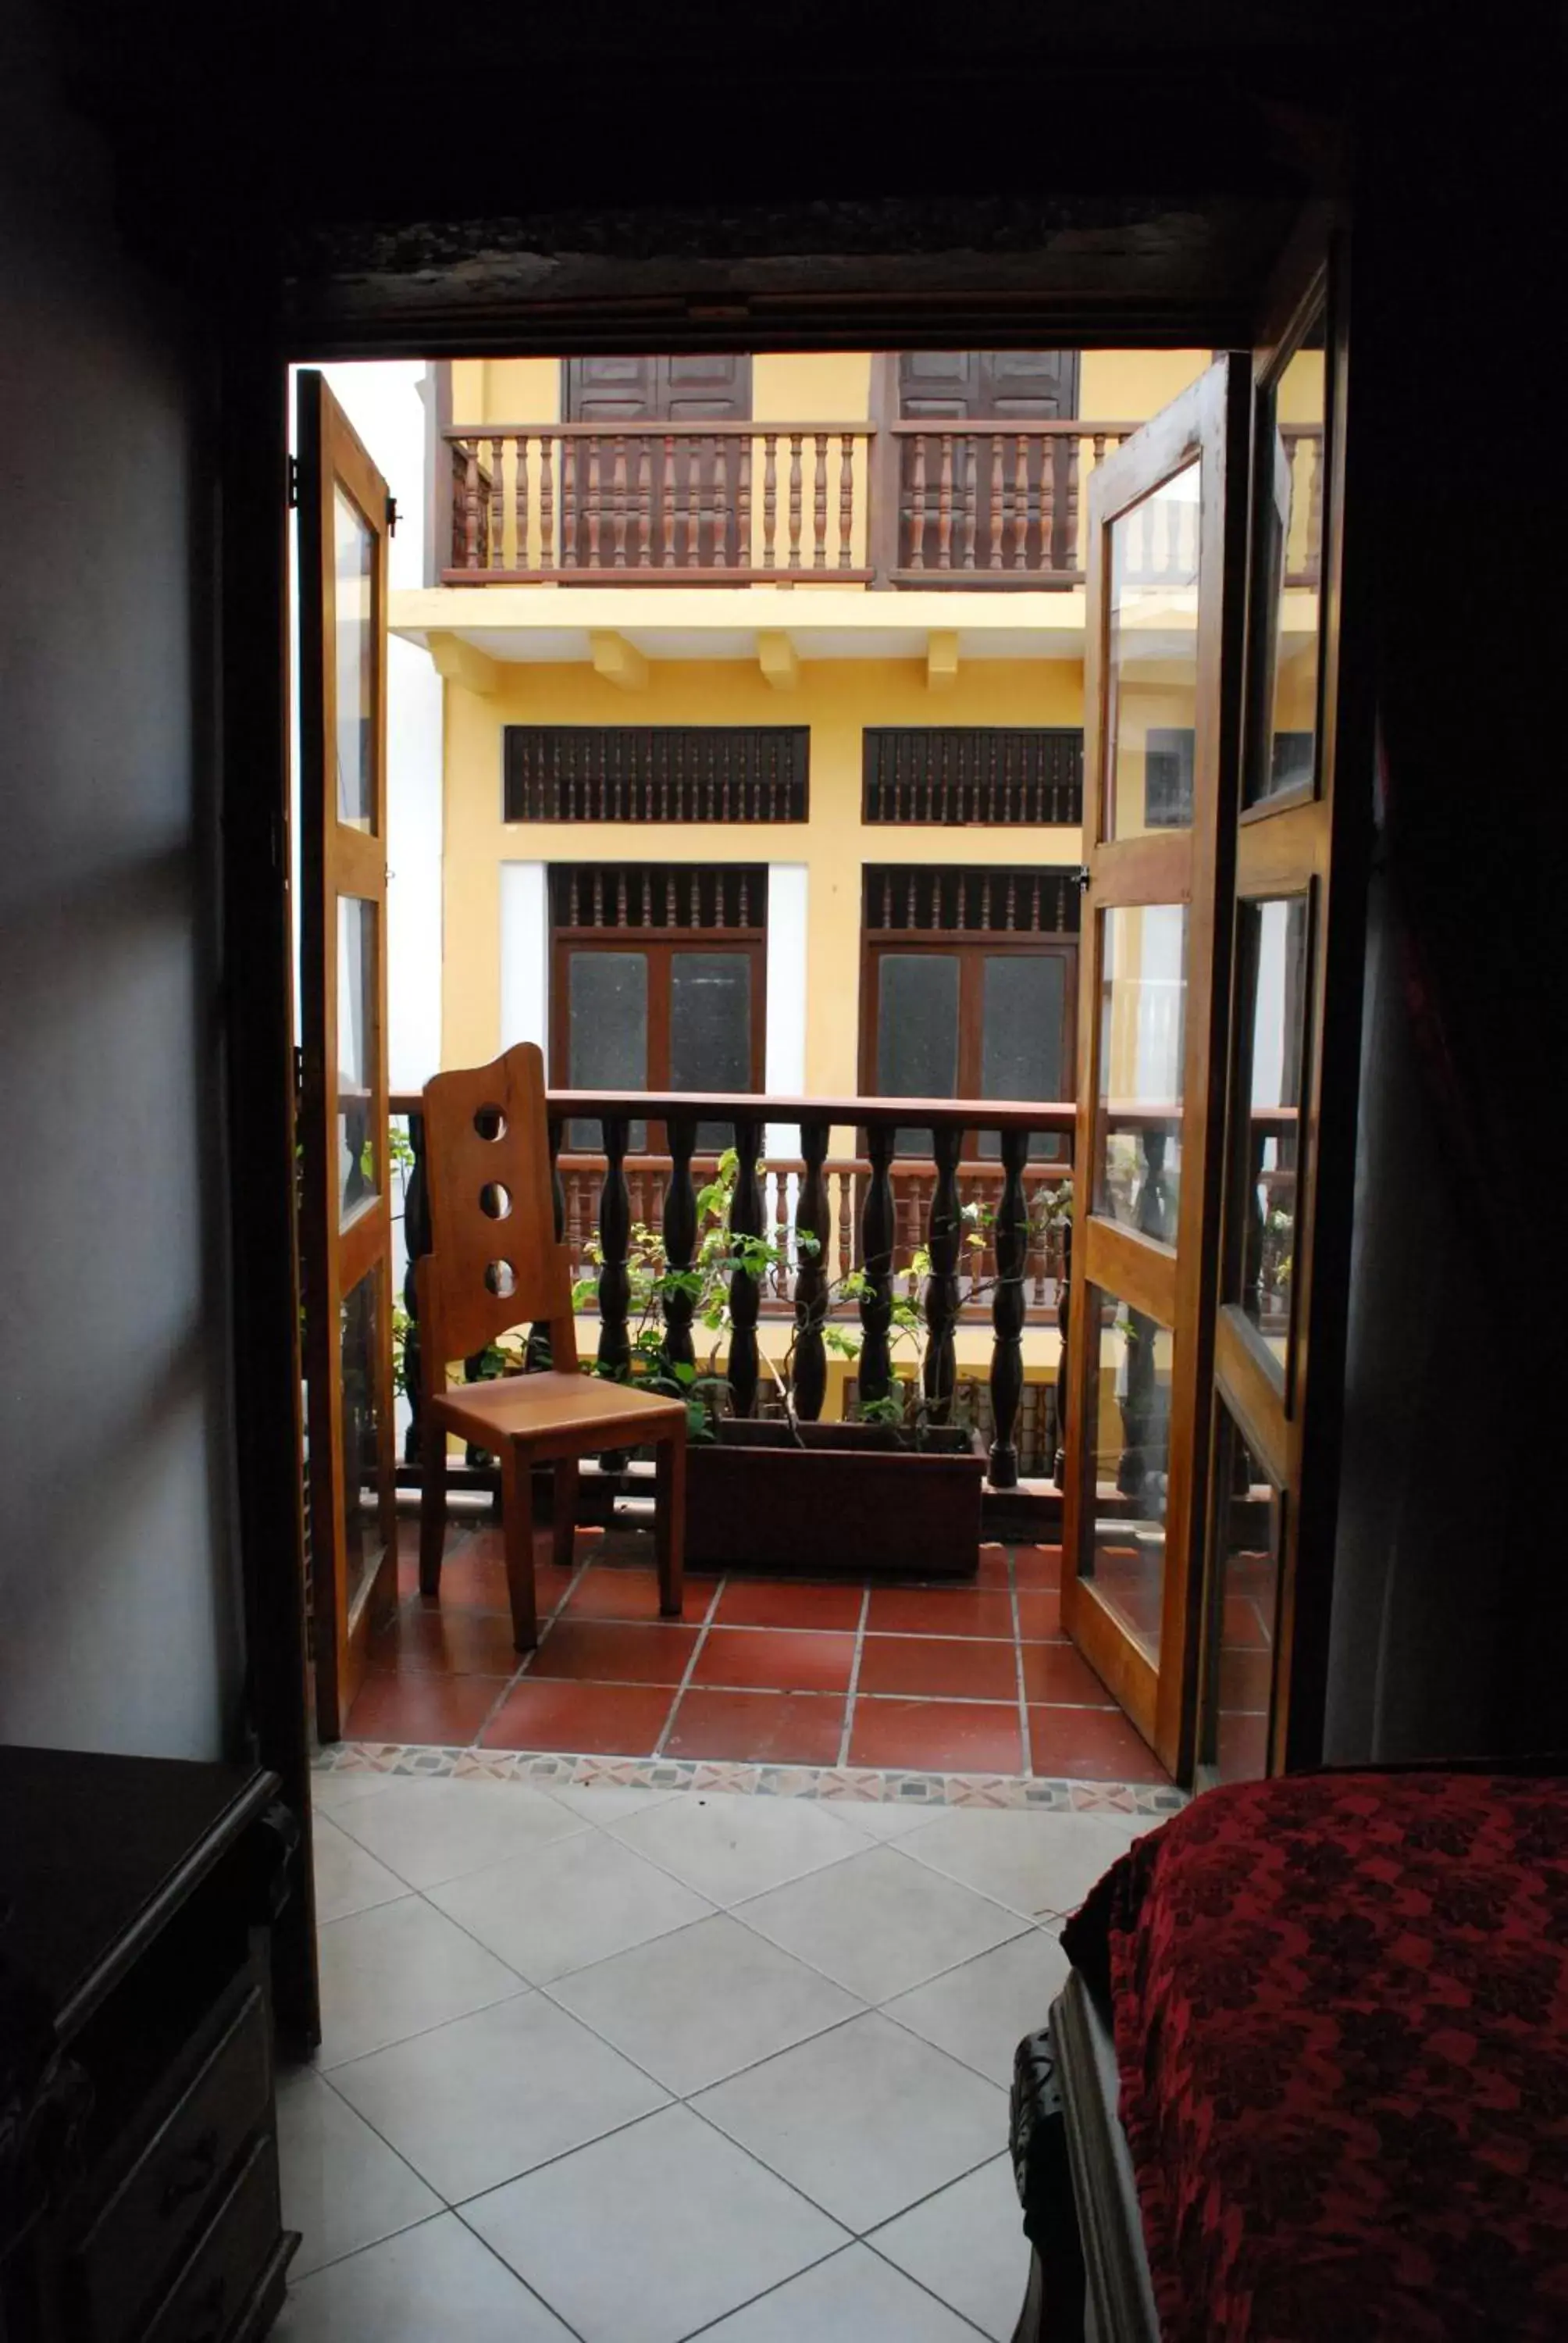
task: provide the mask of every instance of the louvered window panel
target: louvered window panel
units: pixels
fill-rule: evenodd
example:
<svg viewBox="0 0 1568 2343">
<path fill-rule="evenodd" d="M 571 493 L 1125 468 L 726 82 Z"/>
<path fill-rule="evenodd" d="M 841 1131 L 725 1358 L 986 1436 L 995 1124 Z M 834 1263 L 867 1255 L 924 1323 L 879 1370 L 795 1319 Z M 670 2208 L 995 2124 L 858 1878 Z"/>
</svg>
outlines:
<svg viewBox="0 0 1568 2343">
<path fill-rule="evenodd" d="M 508 822 L 586 822 L 758 824 L 805 821 L 809 814 L 809 727 L 646 727 L 511 725 L 504 733 L 504 819 Z"/>
<path fill-rule="evenodd" d="M 869 824 L 891 824 L 1007 827 L 1077 824 L 1082 819 L 1082 731 L 1072 729 L 960 727 L 957 728 L 868 728 L 863 734 L 863 820 Z"/>
</svg>

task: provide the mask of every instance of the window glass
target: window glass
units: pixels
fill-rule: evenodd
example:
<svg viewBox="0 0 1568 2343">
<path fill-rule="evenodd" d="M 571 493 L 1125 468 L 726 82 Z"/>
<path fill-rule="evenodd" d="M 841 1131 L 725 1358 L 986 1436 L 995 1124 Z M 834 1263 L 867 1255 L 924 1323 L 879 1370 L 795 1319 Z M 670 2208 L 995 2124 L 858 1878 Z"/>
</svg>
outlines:
<svg viewBox="0 0 1568 2343">
<path fill-rule="evenodd" d="M 382 1271 L 378 1265 L 367 1273 L 342 1301 L 340 1312 L 340 1354 L 345 1554 L 348 1609 L 351 1614 L 360 1592 L 373 1576 L 385 1550 L 381 1525 L 380 1484 L 382 1443 L 387 1433 L 381 1413 L 379 1316 Z"/>
<path fill-rule="evenodd" d="M 1201 528 L 1200 466 L 1195 460 L 1110 525 L 1110 596 L 1106 654 L 1105 836 L 1117 840 L 1141 835 L 1151 828 L 1191 827 L 1192 768 L 1190 746 L 1197 700 L 1198 588 Z"/>
<path fill-rule="evenodd" d="M 368 832 L 374 826 L 374 759 L 376 707 L 374 669 L 375 615 L 373 607 L 375 538 L 340 486 L 334 497 L 336 749 L 337 819 L 347 826 Z"/>
<path fill-rule="evenodd" d="M 1240 1080 L 1250 1108 L 1236 1141 L 1244 1151 L 1233 1172 L 1241 1186 L 1227 1299 L 1239 1302 L 1261 1335 L 1278 1383 L 1283 1389 L 1288 1350 L 1298 1198 L 1299 1119 L 1307 1018 L 1309 912 L 1306 895 L 1241 901 L 1238 920 L 1238 995 L 1242 1057 Z"/>
<path fill-rule="evenodd" d="M 877 1091 L 883 1097 L 952 1098 L 958 1094 L 960 962 L 957 954 L 888 952 L 879 956 Z M 899 1154 L 930 1152 L 930 1137 L 928 1130 L 899 1130 L 894 1143 Z"/>
<path fill-rule="evenodd" d="M 1180 1185 L 1188 928 L 1187 908 L 1177 903 L 1112 907 L 1101 913 L 1100 1101 L 1097 1123 L 1094 1210 L 1164 1243 L 1175 1242 Z"/>
<path fill-rule="evenodd" d="M 568 974 L 568 1088 L 600 1092 L 637 1091 L 648 1088 L 648 960 L 645 952 L 581 950 L 570 952 Z M 588 1119 L 574 1119 L 568 1125 L 567 1143 L 570 1149 L 595 1151 L 601 1144 L 600 1124 Z M 629 1148 L 634 1153 L 646 1151 L 648 1132 L 645 1120 L 630 1125 Z"/>
<path fill-rule="evenodd" d="M 1218 1483 L 1214 1508 L 1218 1561 L 1207 1644 L 1208 1679 L 1202 1757 L 1221 1783 L 1259 1779 L 1268 1775 L 1279 1613 L 1282 1496 L 1248 1449 L 1221 1397 L 1216 1457 Z"/>
<path fill-rule="evenodd" d="M 983 962 L 980 1097 L 1055 1103 L 1070 1096 L 1073 1086 L 1065 1027 L 1067 967 L 1064 954 L 1055 952 L 988 954 Z M 1057 1133 L 1036 1133 L 1030 1139 L 1031 1160 L 1054 1161 L 1063 1152 L 1063 1139 Z M 978 1151 L 988 1160 L 1000 1156 L 1000 1133 L 980 1131 Z"/>
<path fill-rule="evenodd" d="M 1091 1342 L 1091 1419 L 1094 1428 L 1089 1484 L 1093 1493 L 1080 1576 L 1151 1662 L 1159 1664 L 1166 1547 L 1170 1407 L 1175 1341 L 1173 1332 L 1110 1292 L 1091 1284 L 1083 1292 L 1099 1339 Z"/>
<path fill-rule="evenodd" d="M 373 1083 L 379 1051 L 378 905 L 373 900 L 345 896 L 338 899 L 337 1000 L 337 1151 L 340 1226 L 351 1222 L 378 1193 L 380 1145 L 373 1117 Z"/>
<path fill-rule="evenodd" d="M 749 955 L 723 950 L 673 953 L 670 964 L 670 1088 L 675 1091 L 749 1092 L 752 1088 L 751 1049 L 751 966 Z M 728 1123 L 699 1121 L 696 1142 L 699 1151 L 725 1149 L 732 1142 L 732 1127 Z"/>
<path fill-rule="evenodd" d="M 1268 469 L 1261 485 L 1253 664 L 1243 798 L 1248 806 L 1312 783 L 1319 669 L 1326 437 L 1323 321 L 1322 312 L 1261 403 L 1261 429 Z"/>
</svg>

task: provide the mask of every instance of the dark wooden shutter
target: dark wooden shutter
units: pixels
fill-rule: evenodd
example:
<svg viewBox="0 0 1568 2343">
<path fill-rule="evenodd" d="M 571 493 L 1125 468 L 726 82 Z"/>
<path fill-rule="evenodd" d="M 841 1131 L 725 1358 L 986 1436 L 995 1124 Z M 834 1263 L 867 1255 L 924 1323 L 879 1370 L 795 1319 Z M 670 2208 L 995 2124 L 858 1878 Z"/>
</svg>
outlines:
<svg viewBox="0 0 1568 2343">
<path fill-rule="evenodd" d="M 504 728 L 503 801 L 505 821 L 756 824 L 806 821 L 809 809 L 809 727 L 648 727 L 512 725 Z"/>
</svg>

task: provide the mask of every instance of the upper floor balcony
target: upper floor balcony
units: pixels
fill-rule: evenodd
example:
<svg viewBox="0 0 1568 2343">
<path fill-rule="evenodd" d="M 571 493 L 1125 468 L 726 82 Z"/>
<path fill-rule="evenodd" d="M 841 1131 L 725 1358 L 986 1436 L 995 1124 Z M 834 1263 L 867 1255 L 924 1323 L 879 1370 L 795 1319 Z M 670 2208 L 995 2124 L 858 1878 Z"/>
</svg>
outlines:
<svg viewBox="0 0 1568 2343">
<path fill-rule="evenodd" d="M 611 420 L 469 425 L 446 429 L 440 581 L 444 586 L 831 586 L 860 588 L 1065 591 L 1083 587 L 1087 564 L 1087 485 L 1096 467 L 1138 427 L 1136 420 L 971 418 L 780 422 L 709 419 L 695 424 Z M 1322 556 L 1322 427 L 1287 422 L 1281 432 L 1292 478 L 1285 584 L 1315 587 Z M 1135 578 L 1148 584 L 1190 582 L 1197 549 L 1152 500 L 1131 552 Z"/>
</svg>

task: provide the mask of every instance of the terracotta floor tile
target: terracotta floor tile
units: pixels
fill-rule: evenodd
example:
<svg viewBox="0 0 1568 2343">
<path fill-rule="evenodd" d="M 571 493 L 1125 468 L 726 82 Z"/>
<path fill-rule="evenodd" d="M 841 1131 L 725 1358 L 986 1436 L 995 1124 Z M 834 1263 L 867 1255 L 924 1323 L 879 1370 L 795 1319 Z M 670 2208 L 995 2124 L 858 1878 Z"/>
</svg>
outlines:
<svg viewBox="0 0 1568 2343">
<path fill-rule="evenodd" d="M 768 1582 L 730 1578 L 722 1590 L 715 1624 L 728 1627 L 779 1627 L 854 1631 L 859 1625 L 864 1599 L 863 1588 L 857 1583 Z"/>
<path fill-rule="evenodd" d="M 567 1619 L 557 1624 L 541 1644 L 528 1672 L 533 1680 L 566 1678 L 606 1684 L 619 1682 L 675 1685 L 679 1683 L 698 1641 L 699 1627 L 670 1623 L 638 1624 Z"/>
<path fill-rule="evenodd" d="M 425 1604 L 417 1594 L 404 1603 L 397 1618 L 371 1638 L 367 1654 L 369 1664 L 378 1670 L 500 1675 L 514 1674 L 525 1656 L 515 1650 L 510 1612 L 453 1607 L 436 1603 Z"/>
<path fill-rule="evenodd" d="M 1060 1586 L 1061 1572 L 1061 1549 L 1060 1544 L 1019 1545 L 1014 1551 L 1015 1581 L 1018 1586 L 1033 1588 Z"/>
<path fill-rule="evenodd" d="M 970 1638 L 868 1635 L 863 1645 L 858 1688 L 859 1694 L 933 1695 L 1016 1703 L 1019 1689 L 1015 1644 Z"/>
<path fill-rule="evenodd" d="M 659 1618 L 657 1573 L 651 1568 L 618 1568 L 593 1566 L 581 1575 L 564 1607 L 564 1619 L 629 1622 L 652 1622 Z M 688 1603 L 687 1624 L 699 1622 L 703 1605 L 699 1603 Z"/>
<path fill-rule="evenodd" d="M 1020 1636 L 1025 1640 L 1040 1641 L 1060 1638 L 1062 1634 L 1060 1620 L 1060 1589 L 1046 1588 L 1020 1589 L 1017 1597 Z"/>
<path fill-rule="evenodd" d="M 682 1695 L 665 1752 L 670 1757 L 718 1757 L 741 1763 L 834 1765 L 837 1760 L 846 1704 L 843 1696 L 796 1692 L 729 1691 L 693 1687 Z"/>
<path fill-rule="evenodd" d="M 785 1691 L 847 1693 L 853 1667 L 856 1641 L 854 1634 L 778 1628 L 749 1629 L 712 1627 L 706 1637 L 692 1679 L 694 1684 Z"/>
<path fill-rule="evenodd" d="M 997 1546 L 982 1546 L 974 1584 L 977 1588 L 990 1591 L 1001 1591 L 1010 1589 L 1012 1582 L 1010 1561 L 1007 1549 Z"/>
<path fill-rule="evenodd" d="M 484 1747 L 555 1750 L 593 1755 L 652 1755 L 675 1695 L 668 1687 L 538 1680 L 526 1676 L 515 1685 L 482 1740 Z"/>
<path fill-rule="evenodd" d="M 1027 1644 L 1022 1651 L 1026 1699 L 1030 1703 L 1075 1705 L 1097 1709 L 1114 1709 L 1116 1704 L 1107 1689 L 1076 1648 L 1069 1643 L 1039 1642 Z"/>
<path fill-rule="evenodd" d="M 509 1680 L 507 1675 L 451 1674 L 403 1671 L 367 1671 L 347 1720 L 345 1737 L 373 1742 L 399 1742 L 468 1746 Z"/>
<path fill-rule="evenodd" d="M 867 1615 L 867 1632 L 876 1634 L 1012 1638 L 1013 1625 L 1010 1595 L 1000 1590 L 966 1587 L 940 1588 L 892 1588 L 873 1586 Z"/>
<path fill-rule="evenodd" d="M 1017 1705 L 857 1697 L 851 1730 L 849 1764 L 872 1767 L 1018 1773 L 1021 1765 L 1021 1738 Z"/>
<path fill-rule="evenodd" d="M 1080 1707 L 1031 1705 L 1029 1710 L 1032 1770 L 1038 1775 L 1164 1785 L 1170 1778 L 1137 1732 L 1119 1712 Z"/>
</svg>

